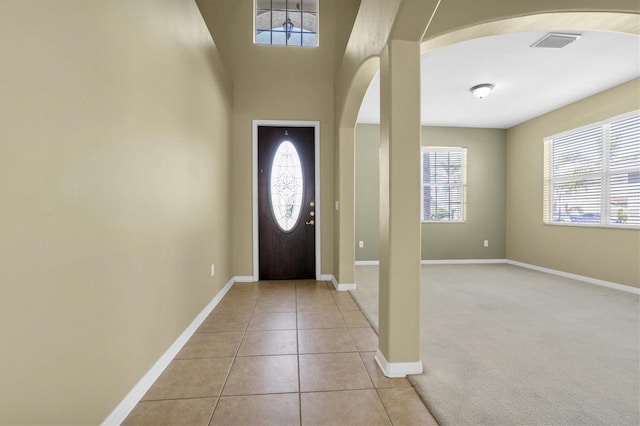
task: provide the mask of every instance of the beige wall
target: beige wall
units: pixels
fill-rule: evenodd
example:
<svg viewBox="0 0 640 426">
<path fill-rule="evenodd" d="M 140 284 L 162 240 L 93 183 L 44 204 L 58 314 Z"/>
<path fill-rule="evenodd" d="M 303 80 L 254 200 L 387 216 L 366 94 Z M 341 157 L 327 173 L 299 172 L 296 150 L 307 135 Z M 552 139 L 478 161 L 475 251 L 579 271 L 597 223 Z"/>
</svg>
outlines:
<svg viewBox="0 0 640 426">
<path fill-rule="evenodd" d="M 582 126 L 640 108 L 640 79 L 630 82 L 593 96 L 514 127 L 507 132 L 507 258 L 514 260 L 640 288 L 640 230 L 543 225 L 543 138 L 561 132 Z"/>
<path fill-rule="evenodd" d="M 312 48 L 254 45 L 251 31 L 237 31 L 252 28 L 253 1 L 198 0 L 198 4 L 227 63 L 233 80 L 233 96 L 234 114 L 233 123 L 232 184 L 233 238 L 232 253 L 235 275 L 253 275 L 252 250 L 252 120 L 307 120 L 320 122 L 320 160 L 321 189 L 317 197 L 321 207 L 322 273 L 333 274 L 334 166 L 334 98 L 333 93 L 336 50 L 344 47 L 350 24 L 349 19 L 338 18 L 342 12 L 338 4 L 346 5 L 350 15 L 354 14 L 353 2 L 322 1 L 320 5 L 319 30 L 319 47 Z"/>
<path fill-rule="evenodd" d="M 422 224 L 422 259 L 505 259 L 505 225 L 506 131 L 497 129 L 478 129 L 423 126 L 421 145 L 467 147 L 468 164 L 467 221 L 463 223 Z M 356 130 L 356 260 L 378 260 L 378 193 L 377 189 L 379 176 L 378 163 L 379 125 L 359 124 Z M 489 247 L 484 249 L 483 244 L 484 239 L 489 240 Z M 364 248 L 358 248 L 359 240 L 364 240 Z"/>
<path fill-rule="evenodd" d="M 253 14 L 250 1 L 198 0 L 198 6 L 217 42 L 215 47 L 192 0 L 0 0 L 0 310 L 0 424 L 41 423 L 98 424 L 233 275 L 251 275 L 251 119 L 318 120 L 321 124 L 323 273 L 334 273 L 333 204 L 335 171 L 336 116 L 345 120 L 344 129 L 353 126 L 359 105 L 376 67 L 401 0 L 322 0 L 319 49 L 253 46 L 250 31 Z M 541 209 L 518 209 L 538 183 L 521 176 L 530 166 L 527 156 L 535 150 L 524 141 L 539 129 L 535 120 L 510 131 L 509 156 L 516 159 L 510 167 L 508 252 L 513 258 L 556 268 L 545 247 L 566 242 L 567 233 L 580 233 L 583 253 L 585 242 L 597 241 L 596 255 L 613 246 L 618 254 L 610 263 L 611 281 L 637 283 L 638 232 L 601 230 L 549 230 L 526 216 Z M 522 3 L 503 12 L 513 1 L 499 0 L 484 9 L 482 17 L 468 11 L 469 1 L 439 13 L 424 39 L 461 27 L 542 10 L 596 10 L 605 6 L 594 0 L 544 1 L 544 7 Z M 596 115 L 638 92 L 637 82 L 634 90 L 593 105 L 576 116 L 552 120 L 553 127 Z M 636 0 L 615 0 L 617 10 L 638 9 Z M 598 271 L 566 267 L 569 271 L 600 277 Z M 209 264 L 216 262 L 216 277 L 209 277 Z M 415 19 L 425 25 L 430 20 L 416 14 Z M 357 9 L 354 33 L 349 33 Z"/>
<path fill-rule="evenodd" d="M 338 126 L 352 128 L 356 125 L 356 121 L 362 100 L 372 79 L 379 68 L 379 56 L 386 43 L 401 0 L 361 0 L 356 18 L 337 71 L 335 88 L 336 96 L 336 113 L 338 120 Z M 369 66 L 362 66 L 368 62 Z"/>
<path fill-rule="evenodd" d="M 1 0 L 0 9 L 0 285 L 0 424 L 96 424 L 102 421 L 232 276 L 229 252 L 229 227 L 230 89 L 211 38 L 193 1 L 123 0 L 101 1 L 69 0 Z M 216 262 L 216 276 L 209 277 L 210 264 Z"/>
</svg>

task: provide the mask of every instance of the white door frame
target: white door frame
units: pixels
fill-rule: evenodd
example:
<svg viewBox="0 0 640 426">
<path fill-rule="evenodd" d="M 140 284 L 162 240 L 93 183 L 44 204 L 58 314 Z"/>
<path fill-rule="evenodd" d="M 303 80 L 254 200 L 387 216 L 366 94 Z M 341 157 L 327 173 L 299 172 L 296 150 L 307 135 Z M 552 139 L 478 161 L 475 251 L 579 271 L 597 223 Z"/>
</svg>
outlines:
<svg viewBox="0 0 640 426">
<path fill-rule="evenodd" d="M 258 175 L 257 171 L 258 167 L 258 126 L 287 127 L 314 127 L 315 185 L 315 271 L 317 280 L 321 280 L 321 229 L 320 176 L 320 121 L 294 121 L 272 120 L 253 120 L 252 172 L 253 217 L 253 281 L 259 281 L 259 240 L 258 217 Z"/>
</svg>

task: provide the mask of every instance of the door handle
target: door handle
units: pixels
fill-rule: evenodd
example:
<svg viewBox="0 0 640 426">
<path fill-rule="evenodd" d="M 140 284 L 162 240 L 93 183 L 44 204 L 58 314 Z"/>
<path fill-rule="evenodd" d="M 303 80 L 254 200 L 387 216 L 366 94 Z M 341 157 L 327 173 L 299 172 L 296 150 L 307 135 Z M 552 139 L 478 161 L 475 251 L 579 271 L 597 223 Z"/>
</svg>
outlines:
<svg viewBox="0 0 640 426">
<path fill-rule="evenodd" d="M 304 223 L 307 225 L 315 225 L 315 221 L 313 219 Z"/>
</svg>

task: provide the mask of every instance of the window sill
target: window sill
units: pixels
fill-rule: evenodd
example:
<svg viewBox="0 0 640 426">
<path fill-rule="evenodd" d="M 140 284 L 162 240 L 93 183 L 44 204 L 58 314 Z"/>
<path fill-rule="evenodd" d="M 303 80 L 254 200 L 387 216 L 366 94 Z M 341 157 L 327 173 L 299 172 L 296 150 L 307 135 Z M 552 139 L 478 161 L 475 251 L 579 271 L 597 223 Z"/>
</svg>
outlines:
<svg viewBox="0 0 640 426">
<path fill-rule="evenodd" d="M 636 231 L 640 230 L 640 226 L 628 225 L 606 225 L 598 224 L 576 223 L 559 223 L 543 222 L 543 225 L 548 226 L 570 227 L 585 228 L 590 228 L 594 229 L 594 228 L 626 230 L 636 230 Z"/>
<path fill-rule="evenodd" d="M 467 222 L 465 221 L 421 221 L 422 224 L 464 224 Z"/>
</svg>

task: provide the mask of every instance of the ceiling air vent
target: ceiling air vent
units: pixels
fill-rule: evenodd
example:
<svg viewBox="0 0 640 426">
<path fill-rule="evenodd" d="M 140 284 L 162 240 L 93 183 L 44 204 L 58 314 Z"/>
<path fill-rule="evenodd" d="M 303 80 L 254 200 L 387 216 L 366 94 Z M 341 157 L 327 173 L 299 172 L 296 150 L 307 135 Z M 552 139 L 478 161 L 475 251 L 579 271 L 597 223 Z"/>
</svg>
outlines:
<svg viewBox="0 0 640 426">
<path fill-rule="evenodd" d="M 580 38 L 582 34 L 575 34 L 553 33 L 548 33 L 543 37 L 531 46 L 532 47 L 545 48 L 560 49 L 573 42 Z"/>
</svg>

